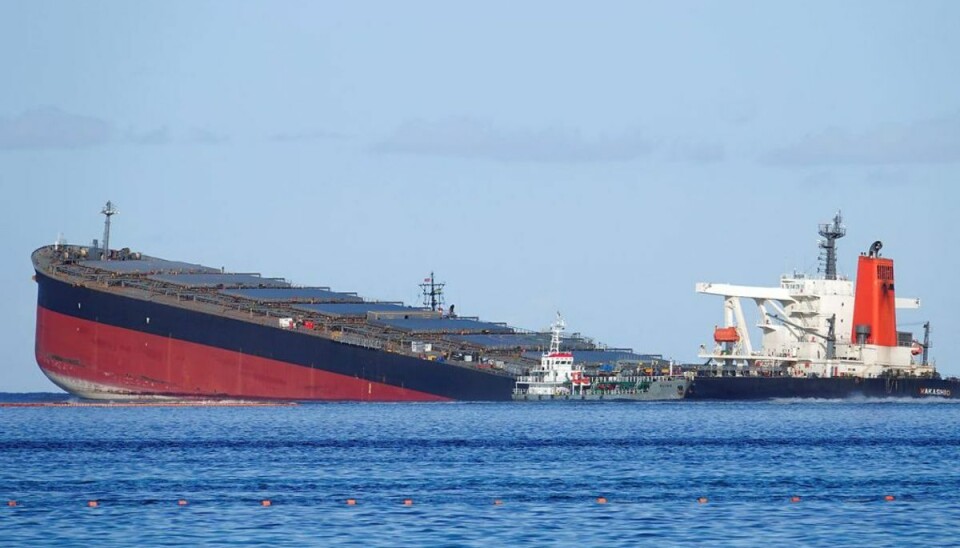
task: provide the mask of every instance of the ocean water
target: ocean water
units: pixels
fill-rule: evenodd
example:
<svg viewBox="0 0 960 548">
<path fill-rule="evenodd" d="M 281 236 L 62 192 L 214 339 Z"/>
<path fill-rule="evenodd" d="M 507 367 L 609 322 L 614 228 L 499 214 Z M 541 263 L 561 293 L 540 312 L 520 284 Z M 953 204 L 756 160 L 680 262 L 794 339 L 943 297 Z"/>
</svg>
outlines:
<svg viewBox="0 0 960 548">
<path fill-rule="evenodd" d="M 0 408 L 0 545 L 15 546 L 245 545 L 468 546 L 545 545 L 570 546 L 755 546 L 775 542 L 793 546 L 960 546 L 960 405 L 942 400 L 743 403 L 313 404 L 286 407 Z"/>
</svg>

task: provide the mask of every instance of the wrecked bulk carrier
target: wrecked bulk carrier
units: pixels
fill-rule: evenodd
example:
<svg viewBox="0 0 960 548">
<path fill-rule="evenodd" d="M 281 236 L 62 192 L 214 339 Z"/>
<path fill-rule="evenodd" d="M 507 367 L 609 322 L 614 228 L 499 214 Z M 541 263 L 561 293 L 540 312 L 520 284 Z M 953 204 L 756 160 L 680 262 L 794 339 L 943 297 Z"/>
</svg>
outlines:
<svg viewBox="0 0 960 548">
<path fill-rule="evenodd" d="M 43 372 L 59 387 L 82 398 L 117 400 L 196 399 L 375 401 L 506 401 L 512 398 L 516 378 L 539 364 L 539 353 L 549 347 L 551 334 L 520 330 L 503 324 L 455 315 L 453 306 L 444 310 L 441 284 L 431 274 L 422 284 L 425 307 L 414 307 L 395 302 L 368 301 L 353 293 L 334 291 L 327 287 L 297 287 L 284 280 L 151 257 L 125 249 L 109 248 L 110 217 L 117 212 L 109 201 L 102 212 L 106 217 L 103 245 L 78 246 L 59 243 L 37 249 L 32 256 L 38 290 L 36 358 Z M 589 340 L 575 335 L 564 339 L 564 348 L 603 360 L 606 353 Z"/>
</svg>

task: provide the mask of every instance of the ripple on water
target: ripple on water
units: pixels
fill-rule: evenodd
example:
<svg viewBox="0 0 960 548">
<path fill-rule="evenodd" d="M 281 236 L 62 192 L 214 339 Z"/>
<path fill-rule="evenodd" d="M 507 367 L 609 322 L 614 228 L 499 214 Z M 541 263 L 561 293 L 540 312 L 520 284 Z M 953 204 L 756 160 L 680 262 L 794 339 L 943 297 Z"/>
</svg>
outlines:
<svg viewBox="0 0 960 548">
<path fill-rule="evenodd" d="M 960 507 L 958 405 L 923 402 L 779 402 L 761 403 L 546 405 L 480 404 L 336 404 L 267 408 L 5 408 L 0 436 L 0 495 L 20 504 L 0 510 L 0 525 L 7 543 L 130 545 L 238 544 L 447 545 L 533 544 L 626 546 L 688 543 L 750 546 L 769 541 L 807 545 L 860 546 L 946 545 L 954 542 Z M 88 508 L 85 501 L 96 499 L 100 507 Z"/>
</svg>

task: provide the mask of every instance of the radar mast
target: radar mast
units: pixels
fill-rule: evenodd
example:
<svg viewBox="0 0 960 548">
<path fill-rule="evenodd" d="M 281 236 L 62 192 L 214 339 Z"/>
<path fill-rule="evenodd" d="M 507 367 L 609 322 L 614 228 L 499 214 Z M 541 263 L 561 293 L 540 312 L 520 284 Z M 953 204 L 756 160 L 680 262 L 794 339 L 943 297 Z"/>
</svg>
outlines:
<svg viewBox="0 0 960 548">
<path fill-rule="evenodd" d="M 109 241 L 111 217 L 119 212 L 114 206 L 111 201 L 108 201 L 100 213 L 105 215 L 105 224 L 103 240 L 103 251 L 102 260 L 109 260 L 110 256 L 110 252 Z"/>
<path fill-rule="evenodd" d="M 823 251 L 820 258 L 823 263 L 823 271 L 827 280 L 837 280 L 836 255 L 836 240 L 846 235 L 846 228 L 842 223 L 842 216 L 839 210 L 833 219 L 832 223 L 819 224 L 819 235 L 824 239 L 819 242 L 820 247 Z"/>
<path fill-rule="evenodd" d="M 442 307 L 444 303 L 443 298 L 443 289 L 446 283 L 441 283 L 435 282 L 434 273 L 431 271 L 430 275 L 420 286 L 423 292 L 424 306 L 429 306 L 433 312 L 439 309 L 437 307 Z"/>
</svg>

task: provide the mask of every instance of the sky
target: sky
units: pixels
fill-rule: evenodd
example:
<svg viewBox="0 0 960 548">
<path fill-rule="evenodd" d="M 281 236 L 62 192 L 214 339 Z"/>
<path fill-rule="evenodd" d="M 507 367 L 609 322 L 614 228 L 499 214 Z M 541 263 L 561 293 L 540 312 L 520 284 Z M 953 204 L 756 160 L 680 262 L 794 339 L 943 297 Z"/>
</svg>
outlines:
<svg viewBox="0 0 960 548">
<path fill-rule="evenodd" d="M 781 274 L 818 270 L 817 225 L 842 210 L 849 234 L 838 243 L 840 274 L 855 275 L 856 256 L 877 239 L 896 262 L 897 296 L 922 298 L 921 310 L 900 312 L 901 329 L 917 331 L 926 319 L 934 326 L 932 355 L 944 375 L 960 375 L 960 302 L 956 290 L 960 153 L 959 3 L 924 1 L 404 2 L 178 1 L 0 2 L 0 251 L 0 285 L 5 302 L 0 318 L 0 391 L 56 391 L 37 367 L 33 351 L 37 299 L 29 253 L 62 235 L 73 244 L 102 237 L 101 207 L 108 199 L 118 206 L 110 242 L 148 254 L 357 292 L 366 297 L 417 303 L 420 281 L 434 270 L 458 312 L 529 329 L 545 329 L 560 310 L 569 328 L 604 343 L 691 363 L 722 317 L 722 299 L 694 293 L 697 281 L 776 286 Z"/>
</svg>

